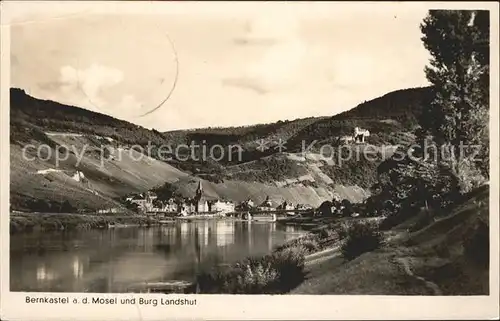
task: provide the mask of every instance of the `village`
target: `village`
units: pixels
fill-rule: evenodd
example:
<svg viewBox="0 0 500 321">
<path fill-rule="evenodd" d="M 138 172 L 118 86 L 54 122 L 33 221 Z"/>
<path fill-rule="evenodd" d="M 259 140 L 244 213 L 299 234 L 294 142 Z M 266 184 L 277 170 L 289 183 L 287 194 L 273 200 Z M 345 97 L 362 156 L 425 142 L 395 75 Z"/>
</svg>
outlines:
<svg viewBox="0 0 500 321">
<path fill-rule="evenodd" d="M 212 217 L 230 217 L 246 219 L 252 219 L 252 217 L 269 217 L 271 221 L 276 221 L 277 216 L 283 217 L 304 216 L 327 216 L 331 215 L 356 217 L 359 215 L 355 209 L 355 204 L 351 204 L 348 200 L 342 200 L 325 201 L 317 209 L 308 204 L 294 204 L 286 200 L 278 202 L 271 200 L 269 196 L 262 202 L 257 204 L 250 198 L 238 203 L 224 199 L 210 199 L 205 196 L 202 182 L 199 181 L 195 196 L 191 198 L 187 197 L 179 199 L 173 197 L 167 200 L 159 200 L 158 196 L 155 192 L 151 191 L 130 196 L 125 199 L 126 204 L 130 205 L 142 214 L 150 216 L 155 216 L 159 218 L 172 218 L 177 217 L 181 218 Z"/>
<path fill-rule="evenodd" d="M 172 198 L 163 201 L 159 200 L 157 194 L 151 191 L 131 196 L 126 198 L 126 202 L 130 204 L 135 204 L 138 211 L 148 215 L 173 216 L 187 217 L 190 216 L 232 216 L 241 213 L 251 212 L 272 213 L 281 213 L 310 210 L 314 207 L 302 204 L 293 205 L 292 203 L 285 201 L 277 205 L 267 197 L 261 204 L 256 204 L 250 198 L 244 201 L 239 203 L 224 199 L 210 199 L 204 195 L 203 186 L 201 181 L 199 181 L 195 196 L 191 198 L 187 197 L 182 199 L 176 198 Z"/>
<path fill-rule="evenodd" d="M 270 215 L 276 220 L 275 214 L 289 216 L 310 215 L 332 215 L 357 217 L 359 214 L 353 208 L 349 201 L 343 200 L 326 201 L 317 209 L 308 204 L 294 204 L 290 201 L 284 200 L 279 201 L 271 200 L 269 196 L 261 203 L 257 204 L 250 198 L 238 203 L 225 199 L 209 199 L 204 194 L 203 186 L 200 180 L 193 198 L 186 197 L 181 199 L 173 197 L 167 200 L 159 200 L 157 194 L 152 191 L 137 194 L 126 197 L 125 202 L 130 208 L 130 205 L 138 211 L 144 214 L 162 217 L 234 217 L 249 218 L 251 213 L 259 215 Z M 355 127 L 352 134 L 344 136 L 338 137 L 339 142 L 346 144 L 359 143 L 365 143 L 370 134 L 368 130 L 357 127 Z"/>
</svg>

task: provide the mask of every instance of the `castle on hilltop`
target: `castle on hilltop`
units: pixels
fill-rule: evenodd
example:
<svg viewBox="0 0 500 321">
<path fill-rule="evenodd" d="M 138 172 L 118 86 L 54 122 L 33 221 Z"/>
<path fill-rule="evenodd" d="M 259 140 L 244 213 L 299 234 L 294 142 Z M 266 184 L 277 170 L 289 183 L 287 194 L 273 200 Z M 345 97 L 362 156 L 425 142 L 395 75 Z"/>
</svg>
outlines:
<svg viewBox="0 0 500 321">
<path fill-rule="evenodd" d="M 365 138 L 370 136 L 370 132 L 366 129 L 363 129 L 359 127 L 355 127 L 352 135 L 348 135 L 344 136 L 338 138 L 340 142 L 344 144 L 357 143 L 365 143 Z"/>
<path fill-rule="evenodd" d="M 361 127 L 355 127 L 354 130 L 353 138 L 355 142 L 365 143 L 365 137 L 369 137 L 370 136 L 370 132 L 368 130 L 360 128 Z"/>
</svg>

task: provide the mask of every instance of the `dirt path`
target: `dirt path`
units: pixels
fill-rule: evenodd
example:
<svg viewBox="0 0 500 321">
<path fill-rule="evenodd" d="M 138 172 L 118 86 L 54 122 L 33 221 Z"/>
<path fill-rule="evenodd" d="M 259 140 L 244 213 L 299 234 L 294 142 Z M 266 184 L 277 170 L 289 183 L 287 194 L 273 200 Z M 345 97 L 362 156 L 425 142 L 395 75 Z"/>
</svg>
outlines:
<svg viewBox="0 0 500 321">
<path fill-rule="evenodd" d="M 439 287 L 433 282 L 428 281 L 424 278 L 414 274 L 410 266 L 409 259 L 407 258 L 403 258 L 399 257 L 401 258 L 395 258 L 394 261 L 395 263 L 400 265 L 405 273 L 412 278 L 423 284 L 432 291 L 434 295 L 442 295 L 442 293 Z"/>
<path fill-rule="evenodd" d="M 319 263 L 338 256 L 339 255 L 340 255 L 339 249 L 340 247 L 338 246 L 334 246 L 336 247 L 329 248 L 319 252 L 306 256 L 306 260 L 305 265 L 307 266 Z"/>
</svg>

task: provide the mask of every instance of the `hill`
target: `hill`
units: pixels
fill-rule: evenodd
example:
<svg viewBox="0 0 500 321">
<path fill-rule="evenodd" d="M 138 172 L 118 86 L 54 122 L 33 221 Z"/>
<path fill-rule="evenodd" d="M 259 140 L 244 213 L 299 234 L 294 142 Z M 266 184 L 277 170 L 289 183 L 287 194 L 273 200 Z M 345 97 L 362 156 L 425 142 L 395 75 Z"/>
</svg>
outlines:
<svg viewBox="0 0 500 321">
<path fill-rule="evenodd" d="M 149 130 L 140 126 L 99 113 L 90 111 L 82 108 L 64 105 L 57 102 L 46 100 L 42 100 L 29 96 L 21 89 L 11 88 L 10 93 L 10 111 L 11 143 L 16 143 L 21 142 L 31 134 L 22 129 L 28 127 L 30 131 L 35 130 L 46 132 L 61 132 L 97 135 L 105 137 L 109 137 L 117 141 L 131 145 L 136 144 L 144 146 L 150 141 L 154 144 L 160 144 L 164 142 L 164 138 L 162 134 L 154 130 Z"/>
<path fill-rule="evenodd" d="M 174 182 L 186 174 L 166 163 L 140 154 L 136 151 L 130 150 L 126 151 L 112 148 L 112 145 L 98 145 L 94 136 L 85 135 L 79 136 L 51 135 L 49 140 L 58 146 L 71 146 L 71 151 L 67 160 L 57 160 L 55 147 L 49 150 L 43 149 L 42 158 L 36 156 L 36 149 L 44 143 L 39 140 L 31 139 L 32 148 L 23 151 L 23 147 L 16 144 L 10 144 L 10 170 L 11 208 L 15 210 L 30 210 L 30 204 L 38 200 L 60 204 L 66 201 L 76 208 L 83 210 L 91 210 L 117 208 L 124 207 L 117 199 L 125 195 L 144 191 L 166 182 Z M 101 147 L 108 148 L 109 155 L 104 156 Z M 83 178 L 75 177 L 80 172 Z M 76 155 L 84 155 L 81 159 Z"/>
<path fill-rule="evenodd" d="M 251 197 L 258 203 L 269 194 L 277 202 L 284 200 L 307 203 L 315 206 L 333 197 L 346 198 L 357 203 L 370 195 L 369 189 L 376 177 L 376 168 L 382 159 L 375 161 L 352 159 L 340 163 L 319 153 L 316 146 L 304 154 L 298 147 L 304 142 L 318 141 L 335 145 L 337 136 L 348 133 L 356 126 L 367 128 L 373 133 L 368 142 L 382 155 L 380 144 L 392 145 L 413 140 L 412 129 L 429 92 L 429 87 L 398 91 L 362 104 L 344 113 L 331 117 L 309 118 L 250 126 L 226 128 L 210 128 L 160 133 L 106 115 L 29 96 L 22 89 L 11 89 L 10 136 L 11 146 L 11 205 L 13 209 L 26 210 L 31 202 L 41 199 L 50 201 L 60 205 L 67 200 L 73 206 L 84 209 L 98 209 L 121 206 L 118 199 L 127 194 L 146 190 L 167 182 L 175 184 L 189 196 L 193 182 L 202 179 L 213 192 L 213 197 L 227 198 L 237 201 Z M 237 144 L 243 147 L 242 158 L 196 161 L 175 159 L 162 161 L 154 151 L 147 156 L 129 149 L 133 145 L 147 145 L 149 141 L 154 145 L 168 144 L 172 147 L 192 141 L 203 143 L 207 146 Z M 31 144 L 36 148 L 43 144 L 50 147 L 43 160 L 26 161 L 22 149 Z M 72 146 L 68 159 L 58 163 L 55 155 L 60 146 Z M 266 151 L 257 149 L 260 139 L 271 141 Z M 85 182 L 76 181 L 72 178 L 78 170 L 85 175 Z M 279 152 L 274 148 L 280 138 L 284 143 L 285 152 Z M 79 163 L 77 157 L 82 151 L 84 156 Z M 29 157 L 36 156 L 33 148 Z"/>
<path fill-rule="evenodd" d="M 377 144 L 386 142 L 396 143 L 405 137 L 400 137 L 401 132 L 411 132 L 416 126 L 423 107 L 427 105 L 431 96 L 431 87 L 423 87 L 394 91 L 383 96 L 363 103 L 345 112 L 329 117 L 315 117 L 286 121 L 280 121 L 275 123 L 236 127 L 203 128 L 183 131 L 182 130 L 165 132 L 165 138 L 175 144 L 188 144 L 192 141 L 199 143 L 206 141 L 207 147 L 217 143 L 222 145 L 233 144 L 239 144 L 253 150 L 258 146 L 257 141 L 261 139 L 275 142 L 280 139 L 285 142 L 288 151 L 293 151 L 302 145 L 298 143 L 303 141 L 309 144 L 314 140 L 334 142 L 335 137 L 352 133 L 354 127 L 358 126 L 370 130 L 371 134 L 370 141 Z"/>
<path fill-rule="evenodd" d="M 329 177 L 332 182 L 369 188 L 375 179 L 375 170 L 379 162 L 368 162 L 363 159 L 350 160 L 339 166 L 327 162 L 330 155 L 320 154 L 322 146 L 339 148 L 338 137 L 352 133 L 355 126 L 367 129 L 372 133 L 366 142 L 383 150 L 387 149 L 391 150 L 398 145 L 407 145 L 415 139 L 414 131 L 418 126 L 417 120 L 431 97 L 430 87 L 397 90 L 370 101 L 365 102 L 346 112 L 330 117 L 309 118 L 250 126 L 222 128 L 206 128 L 184 131 L 164 132 L 166 140 L 174 144 L 189 144 L 193 142 L 204 146 L 208 149 L 213 145 L 218 144 L 223 146 L 234 145 L 242 146 L 243 152 L 238 156 L 226 149 L 224 155 L 232 154 L 231 160 L 226 156 L 218 163 L 223 167 L 212 166 L 211 162 L 170 162 L 193 175 L 217 182 L 227 179 L 238 179 L 251 182 L 267 182 L 293 179 L 318 171 L 317 167 L 321 167 L 320 175 Z M 282 151 L 288 153 L 293 161 L 283 161 L 277 148 L 281 138 L 283 146 Z M 305 155 L 313 169 L 304 170 L 309 164 L 297 164 Z M 266 150 L 258 149 L 262 141 L 266 142 Z"/>
<path fill-rule="evenodd" d="M 338 255 L 318 264 L 310 265 L 308 279 L 292 292 L 296 294 L 328 294 L 393 295 L 488 295 L 489 289 L 489 187 L 484 186 L 464 196 L 444 215 L 436 218 L 417 228 L 414 222 L 407 222 L 392 229 L 386 245 L 378 250 L 366 253 L 351 261 L 345 261 Z"/>
</svg>

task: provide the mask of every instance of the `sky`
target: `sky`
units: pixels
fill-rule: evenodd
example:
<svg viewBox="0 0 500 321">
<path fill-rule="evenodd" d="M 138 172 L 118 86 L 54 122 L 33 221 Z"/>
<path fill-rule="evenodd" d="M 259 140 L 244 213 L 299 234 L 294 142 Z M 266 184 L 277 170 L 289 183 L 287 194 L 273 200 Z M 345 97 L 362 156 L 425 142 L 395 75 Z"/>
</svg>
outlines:
<svg viewBox="0 0 500 321">
<path fill-rule="evenodd" d="M 429 56 L 421 41 L 420 24 L 428 11 L 424 5 L 393 3 L 382 5 L 331 3 L 246 3 L 221 6 L 201 4 L 185 7 L 180 4 L 158 3 L 122 11 L 121 2 L 115 2 L 111 8 L 95 10 L 96 5 L 70 5 L 44 9 L 19 5 L 16 10 L 11 10 L 11 86 L 25 89 L 30 95 L 96 111 L 161 131 L 212 126 L 235 126 L 315 116 L 330 116 L 352 108 L 363 101 L 375 98 L 394 90 L 428 85 L 424 72 Z"/>
</svg>

